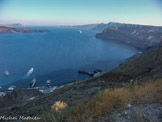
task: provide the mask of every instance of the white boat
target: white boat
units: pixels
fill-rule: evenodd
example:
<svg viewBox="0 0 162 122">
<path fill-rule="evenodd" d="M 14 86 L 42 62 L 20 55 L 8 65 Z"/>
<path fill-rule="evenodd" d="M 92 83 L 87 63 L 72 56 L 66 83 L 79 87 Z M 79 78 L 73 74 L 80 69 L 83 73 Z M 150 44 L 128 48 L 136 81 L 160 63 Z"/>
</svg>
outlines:
<svg viewBox="0 0 162 122">
<path fill-rule="evenodd" d="M 81 35 L 83 33 L 82 30 L 78 30 Z"/>
<path fill-rule="evenodd" d="M 3 97 L 7 94 L 5 92 L 0 92 L 0 97 Z"/>
<path fill-rule="evenodd" d="M 46 86 L 49 87 L 50 87 L 51 83 L 51 81 L 49 80 L 46 81 Z"/>
<path fill-rule="evenodd" d="M 8 76 L 9 74 L 9 72 L 7 71 L 5 71 L 5 75 Z"/>
<path fill-rule="evenodd" d="M 16 87 L 17 86 L 11 85 L 8 89 L 8 93 L 10 93 L 11 94 Z"/>
</svg>

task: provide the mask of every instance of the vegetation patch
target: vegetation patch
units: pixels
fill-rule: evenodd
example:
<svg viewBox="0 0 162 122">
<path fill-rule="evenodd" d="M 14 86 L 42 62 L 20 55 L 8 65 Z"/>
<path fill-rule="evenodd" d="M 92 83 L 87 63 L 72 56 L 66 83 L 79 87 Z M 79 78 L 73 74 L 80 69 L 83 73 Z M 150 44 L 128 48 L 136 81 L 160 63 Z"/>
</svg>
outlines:
<svg viewBox="0 0 162 122">
<path fill-rule="evenodd" d="M 70 122 L 79 121 L 86 121 L 90 122 L 98 119 L 104 116 L 107 116 L 112 112 L 116 110 L 120 110 L 129 107 L 129 105 L 137 103 L 139 104 L 156 103 L 162 103 L 162 79 L 158 79 L 158 80 L 151 81 L 138 86 L 139 85 L 128 86 L 112 89 L 108 89 L 101 91 L 94 96 L 93 96 L 89 102 L 81 103 L 77 105 L 68 107 L 66 106 L 62 109 L 58 111 L 53 109 L 45 112 L 41 115 L 41 120 L 39 121 L 46 122 L 62 122 L 66 121 Z M 65 103 L 61 102 L 61 104 L 68 105 Z"/>
</svg>

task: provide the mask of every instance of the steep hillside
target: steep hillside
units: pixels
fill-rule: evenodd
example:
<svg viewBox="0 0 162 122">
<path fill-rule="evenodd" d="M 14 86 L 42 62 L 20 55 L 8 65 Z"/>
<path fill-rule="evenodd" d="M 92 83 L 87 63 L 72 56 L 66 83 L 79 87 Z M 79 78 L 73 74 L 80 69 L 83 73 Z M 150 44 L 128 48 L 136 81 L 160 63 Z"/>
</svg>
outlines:
<svg viewBox="0 0 162 122">
<path fill-rule="evenodd" d="M 162 80 L 158 79 L 159 80 L 154 80 L 143 84 L 138 86 L 136 85 L 122 87 L 113 89 L 109 88 L 106 89 L 99 92 L 95 95 L 87 102 L 82 103 L 71 107 L 70 105 L 69 108 L 65 102 L 63 102 L 59 101 L 55 102 L 49 110 L 43 113 L 40 117 L 40 122 L 47 122 L 45 121 L 51 122 L 55 121 L 56 122 L 60 122 L 64 121 L 69 122 L 75 121 L 73 122 L 152 122 L 150 121 L 157 122 L 161 122 L 162 120 L 162 100 L 161 102 L 162 96 L 162 90 L 159 89 L 162 88 Z"/>
</svg>

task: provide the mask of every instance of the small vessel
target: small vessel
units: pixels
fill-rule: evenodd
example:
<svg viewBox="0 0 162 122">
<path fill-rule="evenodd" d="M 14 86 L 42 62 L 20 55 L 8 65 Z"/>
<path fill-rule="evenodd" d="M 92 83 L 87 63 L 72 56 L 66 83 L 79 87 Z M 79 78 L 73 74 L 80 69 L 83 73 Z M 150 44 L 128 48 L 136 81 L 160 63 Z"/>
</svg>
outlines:
<svg viewBox="0 0 162 122">
<path fill-rule="evenodd" d="M 7 89 L 9 94 L 11 94 L 16 87 L 17 86 L 11 85 L 11 86 L 7 88 L 9 89 Z"/>
<path fill-rule="evenodd" d="M 88 76 L 93 76 L 93 72 L 84 71 L 82 70 L 78 70 L 78 73 L 85 74 L 90 75 Z"/>
<path fill-rule="evenodd" d="M 31 81 L 30 86 L 30 88 L 33 88 L 34 87 L 36 82 L 36 78 L 35 78 Z"/>
<path fill-rule="evenodd" d="M 49 80 L 46 81 L 46 86 L 49 87 L 50 87 L 51 83 L 51 81 Z"/>
<path fill-rule="evenodd" d="M 9 74 L 9 72 L 7 71 L 5 71 L 5 75 L 8 76 Z"/>
<path fill-rule="evenodd" d="M 78 30 L 81 35 L 83 33 L 82 30 Z"/>
<path fill-rule="evenodd" d="M 102 71 L 103 70 L 97 69 L 94 70 L 90 72 L 81 70 L 78 70 L 78 73 L 85 74 L 91 76 L 99 76 L 99 73 L 100 75 Z"/>
</svg>

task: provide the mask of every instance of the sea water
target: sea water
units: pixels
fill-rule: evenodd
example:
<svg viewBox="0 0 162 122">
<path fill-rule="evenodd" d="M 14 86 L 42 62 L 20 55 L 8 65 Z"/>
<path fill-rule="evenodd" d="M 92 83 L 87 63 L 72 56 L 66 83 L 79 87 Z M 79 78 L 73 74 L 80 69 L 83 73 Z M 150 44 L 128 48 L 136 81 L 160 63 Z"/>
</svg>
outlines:
<svg viewBox="0 0 162 122">
<path fill-rule="evenodd" d="M 87 71 L 91 71 L 95 69 L 100 69 L 104 71 L 108 71 L 116 67 L 127 58 L 133 55 L 139 51 L 133 47 L 123 44 L 115 42 L 111 40 L 105 41 L 100 39 L 96 39 L 95 36 L 97 32 L 90 29 L 85 29 L 65 27 L 28 27 L 28 29 L 44 30 L 48 30 L 50 32 L 30 33 L 20 33 L 0 34 L 0 84 L 1 86 L 9 84 L 13 84 L 19 87 L 27 87 L 33 77 L 37 79 L 37 87 L 45 84 L 46 80 L 50 80 L 53 84 L 70 82 L 71 81 L 82 80 L 90 77 L 82 74 L 78 74 L 79 69 Z M 27 73 L 32 69 L 34 70 L 27 77 Z M 5 75 L 5 71 L 9 72 L 8 76 Z M 79 32 L 82 31 L 82 33 Z"/>
</svg>

